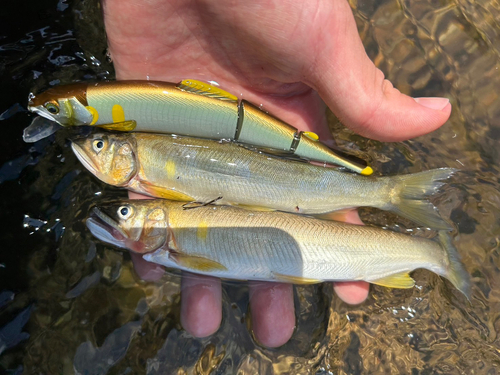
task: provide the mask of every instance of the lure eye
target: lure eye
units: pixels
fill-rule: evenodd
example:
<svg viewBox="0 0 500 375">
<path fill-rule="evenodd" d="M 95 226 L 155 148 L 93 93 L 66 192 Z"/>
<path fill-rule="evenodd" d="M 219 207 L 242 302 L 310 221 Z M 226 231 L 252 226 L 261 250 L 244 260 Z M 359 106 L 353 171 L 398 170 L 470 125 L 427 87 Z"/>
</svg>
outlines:
<svg viewBox="0 0 500 375">
<path fill-rule="evenodd" d="M 95 139 L 93 142 L 93 148 L 96 153 L 99 153 L 104 147 L 104 140 L 100 139 Z"/>
<path fill-rule="evenodd" d="M 57 103 L 52 101 L 50 102 L 46 102 L 44 105 L 44 106 L 47 110 L 49 112 L 52 114 L 58 114 L 59 112 L 59 107 Z"/>
<path fill-rule="evenodd" d="M 117 213 L 120 218 L 124 220 L 127 220 L 132 214 L 132 208 L 128 206 L 122 206 L 118 208 L 118 212 Z"/>
</svg>

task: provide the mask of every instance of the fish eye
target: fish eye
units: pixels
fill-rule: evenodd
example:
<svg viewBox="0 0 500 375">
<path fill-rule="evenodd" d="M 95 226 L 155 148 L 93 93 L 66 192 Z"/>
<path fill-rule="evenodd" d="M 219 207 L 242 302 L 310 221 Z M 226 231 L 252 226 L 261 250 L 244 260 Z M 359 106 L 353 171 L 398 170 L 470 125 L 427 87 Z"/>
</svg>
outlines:
<svg viewBox="0 0 500 375">
<path fill-rule="evenodd" d="M 120 218 L 124 220 L 128 219 L 132 214 L 133 211 L 131 207 L 129 206 L 121 206 L 120 208 L 119 206 L 117 213 Z"/>
<path fill-rule="evenodd" d="M 47 110 L 49 112 L 52 114 L 58 114 L 59 112 L 59 106 L 57 102 L 50 101 L 45 103 L 44 106 Z"/>
<path fill-rule="evenodd" d="M 104 140 L 102 139 L 95 139 L 92 145 L 95 152 L 98 153 L 104 148 Z"/>
</svg>

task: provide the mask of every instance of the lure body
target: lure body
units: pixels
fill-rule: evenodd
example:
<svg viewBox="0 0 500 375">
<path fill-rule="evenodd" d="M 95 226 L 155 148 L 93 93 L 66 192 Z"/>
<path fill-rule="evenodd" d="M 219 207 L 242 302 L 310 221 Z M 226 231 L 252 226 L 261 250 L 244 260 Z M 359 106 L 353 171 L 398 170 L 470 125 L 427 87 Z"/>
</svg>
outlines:
<svg viewBox="0 0 500 375">
<path fill-rule="evenodd" d="M 354 225 L 278 212 L 253 212 L 229 206 L 203 206 L 187 210 L 181 203 L 164 200 L 148 200 L 144 201 L 124 201 L 95 208 L 86 224 L 95 236 L 106 242 L 144 254 L 146 260 L 182 270 L 231 279 L 303 283 L 362 280 L 391 287 L 409 288 L 415 284 L 408 272 L 418 268 L 424 268 L 447 278 L 465 294 L 469 295 L 469 278 L 455 250 L 444 233 L 440 233 L 440 243 L 427 239 L 410 236 L 378 228 Z"/>
<path fill-rule="evenodd" d="M 32 98 L 27 106 L 31 111 L 66 126 L 75 125 L 93 125 L 112 130 L 164 133 L 183 135 L 214 139 L 228 139 L 264 148 L 270 148 L 293 154 L 306 159 L 340 165 L 367 176 L 373 172 L 371 168 L 351 161 L 339 155 L 318 140 L 318 136 L 311 132 L 302 132 L 281 120 L 261 110 L 246 100 L 238 101 L 237 97 L 218 88 L 199 81 L 185 80 L 178 84 L 149 81 L 121 81 L 90 83 L 80 83 L 53 88 Z"/>
</svg>

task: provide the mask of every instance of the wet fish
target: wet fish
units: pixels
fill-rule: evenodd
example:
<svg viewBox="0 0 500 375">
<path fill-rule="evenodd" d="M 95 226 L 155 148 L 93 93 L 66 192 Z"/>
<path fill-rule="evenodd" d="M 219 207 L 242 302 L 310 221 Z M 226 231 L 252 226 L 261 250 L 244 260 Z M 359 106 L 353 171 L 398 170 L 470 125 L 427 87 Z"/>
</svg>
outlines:
<svg viewBox="0 0 500 375">
<path fill-rule="evenodd" d="M 233 142 L 219 142 L 211 140 L 144 133 L 97 133 L 84 138 L 74 140 L 72 144 L 73 151 L 86 168 L 104 182 L 155 197 L 186 201 L 209 202 L 218 198 L 217 204 L 239 205 L 255 209 L 269 209 L 297 213 L 317 215 L 353 207 L 368 206 L 394 212 L 412 220 L 416 223 L 438 229 L 449 229 L 449 225 L 441 218 L 433 205 L 424 198 L 444 184 L 438 181 L 450 176 L 456 170 L 448 168 L 437 169 L 419 173 L 392 177 L 367 177 L 305 163 L 270 157 L 262 153 L 255 152 Z"/>
<path fill-rule="evenodd" d="M 28 106 L 29 110 L 64 126 L 83 125 L 95 125 L 110 130 L 168 133 L 214 139 L 230 139 L 260 147 L 271 148 L 307 159 L 340 165 L 364 175 L 370 175 L 374 171 L 368 166 L 359 164 L 339 155 L 318 140 L 318 136 L 311 132 L 301 132 L 292 126 L 258 108 L 245 100 L 238 101 L 237 97 L 217 87 L 196 80 L 185 80 L 178 84 L 149 81 L 116 81 L 93 83 L 79 83 L 51 88 L 45 92 L 31 97 Z"/>
<path fill-rule="evenodd" d="M 470 296 L 470 278 L 445 231 L 439 233 L 439 243 L 432 240 L 405 235 L 378 228 L 354 225 L 279 212 L 255 212 L 228 206 L 201 206 L 194 209 L 186 209 L 182 203 L 159 199 L 155 200 L 133 200 L 106 204 L 95 207 L 87 221 L 87 226 L 96 237 L 105 242 L 143 254 L 147 261 L 192 272 L 230 279 L 271 281 L 303 284 L 327 281 L 343 281 L 362 280 L 387 287 L 410 288 L 414 286 L 414 280 L 407 274 L 416 268 L 424 268 L 445 277 L 466 296 Z"/>
</svg>

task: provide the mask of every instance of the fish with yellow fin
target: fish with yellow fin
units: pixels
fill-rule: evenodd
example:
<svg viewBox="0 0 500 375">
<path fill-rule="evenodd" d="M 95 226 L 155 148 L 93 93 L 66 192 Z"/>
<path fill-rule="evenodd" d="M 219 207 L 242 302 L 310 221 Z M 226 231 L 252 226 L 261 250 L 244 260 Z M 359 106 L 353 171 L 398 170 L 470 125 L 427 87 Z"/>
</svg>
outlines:
<svg viewBox="0 0 500 375">
<path fill-rule="evenodd" d="M 150 81 L 110 81 L 94 83 L 78 83 L 54 87 L 40 94 L 31 96 L 28 105 L 30 111 L 64 126 L 93 125 L 102 127 L 109 130 L 166 133 L 213 139 L 228 139 L 260 147 L 274 149 L 282 153 L 316 161 L 339 165 L 364 175 L 373 174 L 372 168 L 353 161 L 340 155 L 319 141 L 318 137 L 315 133 L 298 131 L 295 127 L 261 110 L 246 100 L 239 101 L 237 97 L 215 86 L 195 80 L 184 80 L 178 84 Z M 25 133 L 37 135 L 36 129 L 27 128 Z"/>
<path fill-rule="evenodd" d="M 444 184 L 439 181 L 447 178 L 456 170 L 449 168 L 444 168 L 406 175 L 387 177 L 362 176 L 316 165 L 273 157 L 254 151 L 234 142 L 221 142 L 204 139 L 145 133 L 96 133 L 72 141 L 72 150 L 87 169 L 104 182 L 154 197 L 185 201 L 209 202 L 214 200 L 221 205 L 233 205 L 262 210 L 274 210 L 313 215 L 320 215 L 344 209 L 367 206 L 394 212 L 415 222 L 436 229 L 450 229 L 449 225 L 440 217 L 436 209 L 425 197 L 437 191 Z"/>
<path fill-rule="evenodd" d="M 140 253 L 148 261 L 191 272 L 224 278 L 243 280 L 256 280 L 305 284 L 327 281 L 349 281 L 362 280 L 387 287 L 410 288 L 414 286 L 414 280 L 408 275 L 413 269 L 424 268 L 444 277 L 469 298 L 470 294 L 470 278 L 446 232 L 439 232 L 438 241 L 406 235 L 372 227 L 360 226 L 280 212 L 254 212 L 235 207 L 203 205 L 188 210 L 182 202 L 174 202 L 162 199 L 150 200 L 130 200 L 99 205 L 92 210 L 86 224 L 93 235 L 105 242 Z"/>
</svg>

